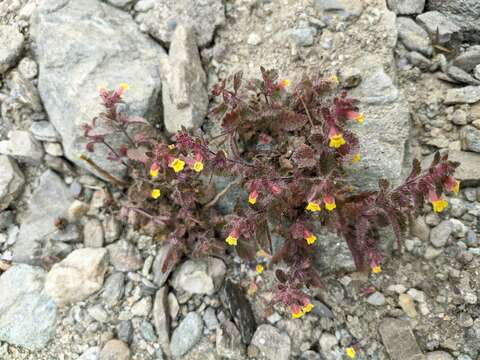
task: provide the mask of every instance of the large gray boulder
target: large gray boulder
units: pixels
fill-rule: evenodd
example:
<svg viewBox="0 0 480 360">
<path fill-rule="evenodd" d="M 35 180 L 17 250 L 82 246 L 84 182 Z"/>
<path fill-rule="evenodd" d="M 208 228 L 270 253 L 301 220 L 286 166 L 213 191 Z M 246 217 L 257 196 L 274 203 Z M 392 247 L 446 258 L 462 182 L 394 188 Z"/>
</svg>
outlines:
<svg viewBox="0 0 480 360">
<path fill-rule="evenodd" d="M 43 269 L 23 264 L 19 264 L 12 267 L 3 274 L 0 278 L 0 341 L 4 341 L 19 346 L 25 347 L 31 350 L 35 350 L 43 348 L 54 335 L 57 315 L 57 308 L 55 303 L 44 291 L 45 272 Z"/>
<path fill-rule="evenodd" d="M 99 87 L 115 88 L 123 82 L 130 84 L 130 89 L 125 96 L 131 114 L 145 116 L 152 120 L 159 120 L 161 113 L 161 82 L 159 66 L 159 57 L 164 53 L 163 49 L 141 32 L 129 14 L 96 0 L 42 0 L 32 20 L 31 32 L 35 54 L 39 64 L 40 71 L 38 84 L 43 103 L 51 121 L 62 137 L 66 157 L 81 167 L 89 168 L 87 164 L 78 158 L 85 150 L 86 140 L 80 127 L 82 123 L 88 122 L 102 110 L 99 95 Z M 95 162 L 117 176 L 122 174 L 122 167 L 106 159 L 106 149 L 98 145 L 98 150 L 91 156 Z M 124 139 L 117 137 L 116 142 L 121 143 Z"/>
<path fill-rule="evenodd" d="M 58 175 L 50 170 L 48 170 L 40 176 L 38 184 L 29 202 L 29 206 L 21 225 L 19 235 L 13 249 L 13 261 L 18 262 L 41 265 L 42 258 L 48 255 L 57 255 L 59 254 L 51 252 L 55 249 L 45 249 L 45 243 L 59 231 L 55 226 L 55 220 L 60 217 L 67 217 L 68 210 L 74 199 L 70 193 L 68 187 Z M 61 246 L 62 242 L 54 241 L 51 243 Z"/>
<path fill-rule="evenodd" d="M 440 12 L 447 16 L 450 20 L 456 23 L 462 30 L 467 39 L 476 41 L 480 40 L 480 2 L 477 0 L 429 0 L 427 3 L 427 9 Z"/>
</svg>

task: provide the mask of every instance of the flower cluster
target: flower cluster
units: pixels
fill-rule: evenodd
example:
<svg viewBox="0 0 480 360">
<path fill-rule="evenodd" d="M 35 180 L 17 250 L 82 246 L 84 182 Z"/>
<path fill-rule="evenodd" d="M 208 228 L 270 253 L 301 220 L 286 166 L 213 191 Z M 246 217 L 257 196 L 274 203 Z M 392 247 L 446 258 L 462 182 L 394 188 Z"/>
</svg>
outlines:
<svg viewBox="0 0 480 360">
<path fill-rule="evenodd" d="M 115 205 L 126 220 L 165 240 L 170 248 L 163 270 L 175 264 L 184 256 L 207 254 L 214 252 L 236 252 L 250 261 L 258 277 L 281 262 L 288 269 L 274 271 L 278 282 L 274 300 L 288 308 L 293 318 L 299 318 L 312 311 L 313 305 L 305 287 L 320 285 L 320 275 L 315 267 L 316 248 L 321 240 L 318 228 L 334 232 L 345 239 L 358 269 L 379 275 L 382 271 L 383 255 L 379 248 L 380 238 L 378 228 L 391 225 L 397 237 L 399 247 L 409 214 L 416 214 L 428 199 L 436 212 L 443 212 L 449 205 L 442 193 L 458 193 L 460 184 L 453 176 L 457 165 L 438 153 L 429 168 L 422 172 L 419 161 L 414 161 L 411 173 L 399 187 L 392 187 L 385 179 L 380 179 L 378 191 L 354 192 L 344 178 L 345 168 L 361 161 L 358 139 L 352 130 L 369 120 L 359 111 L 356 99 L 349 98 L 336 75 L 307 77 L 295 84 L 279 77 L 276 71 L 261 68 L 261 78 L 244 82 L 241 73 L 233 75 L 232 86 L 225 80 L 214 86 L 212 93 L 217 102 L 211 113 L 212 120 L 222 123 L 222 133 L 211 138 L 221 140 L 213 146 L 206 138 L 192 136 L 184 130 L 179 132 L 172 141 L 166 142 L 159 133 L 153 131 L 146 120 L 124 114 L 119 106 L 128 88 L 125 83 L 115 90 L 102 89 L 100 95 L 105 111 L 84 127 L 88 152 L 101 144 L 109 149 L 109 159 L 123 164 L 128 170 L 127 186 L 121 181 L 124 197 Z M 231 183 L 243 187 L 245 196 L 238 197 L 233 213 L 225 215 L 214 205 L 229 192 L 230 184 L 222 190 L 213 188 L 212 177 L 226 176 L 236 179 Z M 273 254 L 272 235 L 283 238 L 283 245 Z M 125 143 L 116 149 L 109 140 L 114 137 L 124 139 Z M 110 125 L 110 132 L 98 132 L 99 121 Z M 352 347 L 346 350 L 347 356 L 354 358 L 357 351 Z"/>
</svg>

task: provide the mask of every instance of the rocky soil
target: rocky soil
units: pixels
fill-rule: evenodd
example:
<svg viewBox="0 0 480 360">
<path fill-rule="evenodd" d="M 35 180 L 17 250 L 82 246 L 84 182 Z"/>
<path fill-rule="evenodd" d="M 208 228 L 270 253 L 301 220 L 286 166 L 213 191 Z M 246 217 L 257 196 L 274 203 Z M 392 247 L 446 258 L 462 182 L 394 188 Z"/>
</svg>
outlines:
<svg viewBox="0 0 480 360">
<path fill-rule="evenodd" d="M 472 360 L 480 358 L 480 240 L 480 27 L 480 7 L 477 0 L 137 0 L 0 0 L 0 359 L 90 360 L 155 359 L 348 359 L 347 348 L 354 347 L 357 359 L 428 360 Z M 456 176 L 463 182 L 459 196 L 450 198 L 448 211 L 437 216 L 427 204 L 421 217 L 412 220 L 404 251 L 392 250 L 386 233 L 386 252 L 390 253 L 379 275 L 356 274 L 350 254 L 342 240 L 327 234 L 321 236 L 316 251 L 325 286 L 312 292 L 315 307 L 310 315 L 294 320 L 283 308 L 271 305 L 273 276 L 271 270 L 258 275 L 252 265 L 236 257 L 187 260 L 165 273 L 161 271 L 168 249 L 162 243 L 119 222 L 106 205 L 119 194 L 79 158 L 86 144 L 79 125 L 99 112 L 98 88 L 126 82 L 131 86 L 126 97 L 129 112 L 144 116 L 168 136 L 182 126 L 207 135 L 217 134 L 218 126 L 207 115 L 211 85 L 240 69 L 248 76 L 257 76 L 259 66 L 279 68 L 282 78 L 297 79 L 305 72 L 318 71 L 337 76 L 360 102 L 367 121 L 358 130 L 362 145 L 361 175 L 351 170 L 352 181 L 361 188 L 375 188 L 380 176 L 399 182 L 414 156 L 428 163 L 437 149 L 448 152 L 451 159 L 462 162 Z M 125 170 L 97 155 L 95 161 L 121 177 Z M 218 205 L 229 209 L 233 204 L 226 198 Z M 66 218 L 68 223 L 58 226 L 57 218 Z"/>
</svg>

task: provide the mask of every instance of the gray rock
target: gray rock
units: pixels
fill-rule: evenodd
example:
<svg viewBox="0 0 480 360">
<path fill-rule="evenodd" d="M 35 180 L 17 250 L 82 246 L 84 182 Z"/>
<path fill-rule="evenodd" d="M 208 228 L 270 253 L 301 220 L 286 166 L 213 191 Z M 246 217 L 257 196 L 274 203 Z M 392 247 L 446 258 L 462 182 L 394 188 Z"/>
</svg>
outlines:
<svg viewBox="0 0 480 360">
<path fill-rule="evenodd" d="M 38 89 L 31 81 L 25 78 L 17 71 L 12 71 L 7 78 L 7 83 L 10 89 L 10 93 L 12 98 L 17 102 L 27 108 L 33 111 L 38 113 L 43 111 L 43 107 L 41 101 Z"/>
<path fill-rule="evenodd" d="M 315 0 L 314 4 L 319 10 L 323 12 L 327 15 L 333 15 L 341 17 L 343 19 L 355 18 L 361 15 L 363 8 L 362 2 L 358 0 Z"/>
<path fill-rule="evenodd" d="M 379 327 L 379 332 L 382 338 L 385 347 L 392 360 L 422 360 L 424 357 L 409 325 L 408 322 L 392 318 L 385 318 L 381 323 Z"/>
<path fill-rule="evenodd" d="M 252 33 L 250 33 L 247 40 L 247 44 L 255 46 L 260 44 L 262 41 L 262 39 L 260 35 L 254 32 Z"/>
<path fill-rule="evenodd" d="M 101 323 L 107 323 L 109 319 L 109 318 L 107 313 L 101 304 L 97 304 L 87 309 L 87 313 L 95 320 Z"/>
<path fill-rule="evenodd" d="M 462 146 L 462 150 L 466 150 L 475 152 L 480 154 L 480 130 L 472 126 L 464 126 L 460 133 L 460 138 Z"/>
<path fill-rule="evenodd" d="M 367 302 L 372 305 L 377 306 L 381 306 L 385 304 L 385 296 L 381 293 L 377 291 L 376 291 L 367 298 Z"/>
<path fill-rule="evenodd" d="M 18 66 L 18 70 L 22 76 L 26 79 L 31 80 L 35 78 L 38 74 L 38 65 L 33 59 L 26 57 L 20 61 Z"/>
<path fill-rule="evenodd" d="M 480 46 L 474 45 L 469 48 L 464 52 L 457 56 L 453 61 L 453 65 L 454 65 L 468 72 L 472 71 L 480 62 Z"/>
<path fill-rule="evenodd" d="M 114 339 L 108 341 L 104 346 L 100 353 L 99 360 L 130 360 L 130 349 L 126 344 L 119 340 Z"/>
<path fill-rule="evenodd" d="M 215 311 L 216 310 L 211 307 L 209 307 L 205 309 L 203 316 L 203 320 L 205 325 L 208 330 L 213 330 L 217 328 L 219 324 Z"/>
<path fill-rule="evenodd" d="M 457 82 L 470 85 L 479 85 L 480 81 L 476 79 L 471 75 L 462 69 L 455 66 L 449 66 L 447 70 L 447 74 L 449 77 Z"/>
<path fill-rule="evenodd" d="M 114 6 L 120 8 L 125 8 L 131 5 L 134 1 L 135 0 L 108 0 L 108 4 L 109 3 Z"/>
<path fill-rule="evenodd" d="M 425 0 L 387 0 L 387 2 L 389 9 L 399 15 L 408 15 L 419 14 L 423 12 L 425 5 Z"/>
<path fill-rule="evenodd" d="M 480 25 L 478 21 L 480 17 L 480 8 L 477 0 L 452 0 L 448 1 L 440 0 L 429 0 L 427 3 L 427 10 L 439 11 L 461 28 L 462 31 L 468 40 L 478 41 L 480 37 L 479 33 L 480 29 Z"/>
<path fill-rule="evenodd" d="M 143 320 L 140 326 L 140 330 L 144 339 L 149 342 L 155 342 L 157 338 L 152 324 L 149 321 Z"/>
<path fill-rule="evenodd" d="M 135 245 L 126 240 L 122 239 L 108 246 L 107 247 L 110 262 L 114 267 L 118 271 L 125 272 L 129 272 L 138 270 L 142 268 L 143 263 L 143 259 L 139 251 L 135 246 Z"/>
<path fill-rule="evenodd" d="M 480 86 L 467 86 L 462 88 L 458 88 L 448 89 L 443 102 L 447 105 L 460 104 L 472 104 L 480 101 Z"/>
<path fill-rule="evenodd" d="M 104 287 L 102 297 L 106 303 L 112 306 L 116 305 L 120 302 L 124 295 L 125 289 L 125 275 L 121 272 L 115 272 L 106 279 Z"/>
<path fill-rule="evenodd" d="M 138 27 L 129 14 L 96 0 L 75 1 L 71 0 L 42 0 L 32 20 L 31 32 L 36 58 L 39 62 L 40 72 L 38 84 L 41 96 L 50 120 L 62 137 L 64 150 L 67 158 L 79 166 L 92 170 L 84 161 L 80 160 L 79 155 L 85 152 L 86 140 L 80 125 L 89 121 L 103 109 L 99 100 L 98 87 L 103 86 L 115 88 L 122 82 L 129 83 L 130 89 L 125 97 L 131 115 L 145 116 L 153 121 L 158 121 L 160 116 L 161 82 L 158 59 L 164 52 L 160 46 L 139 31 Z M 100 166 L 119 177 L 125 170 L 117 163 L 109 161 L 106 156 L 108 150 L 99 145 L 94 154 L 90 154 L 93 160 Z M 120 135 L 111 140 L 114 146 L 121 144 L 124 140 Z"/>
<path fill-rule="evenodd" d="M 334 315 L 328 306 L 316 300 L 312 300 L 312 305 L 313 303 L 314 307 L 312 311 L 313 314 L 330 319 L 334 319 Z"/>
<path fill-rule="evenodd" d="M 176 270 L 172 277 L 172 285 L 177 291 L 181 290 L 193 294 L 205 294 L 212 295 L 222 285 L 226 270 L 225 264 L 219 259 L 213 257 L 209 257 L 204 260 L 187 260 Z"/>
<path fill-rule="evenodd" d="M 423 216 L 419 216 L 412 222 L 411 223 L 411 234 L 416 237 L 423 241 L 428 241 L 430 236 L 430 229 L 428 225 L 427 225 Z"/>
<path fill-rule="evenodd" d="M 321 360 L 323 359 L 321 355 L 318 353 L 312 350 L 308 350 L 304 352 L 303 352 L 300 357 L 299 359 L 302 360 Z"/>
<path fill-rule="evenodd" d="M 409 138 L 409 118 L 408 105 L 404 97 L 395 86 L 391 75 L 387 74 L 383 66 L 379 63 L 380 59 L 368 56 L 361 59 L 356 66 L 362 73 L 362 81 L 360 85 L 350 91 L 351 95 L 360 101 L 359 107 L 365 115 L 365 123 L 354 129 L 360 139 L 360 151 L 362 158 L 361 162 L 349 167 L 348 171 L 354 184 L 364 189 L 378 189 L 378 178 L 386 178 L 393 184 L 399 184 L 404 169 L 402 164 L 409 163 L 407 159 L 409 155 L 407 151 Z M 391 58 L 384 61 L 392 61 Z M 359 166 L 363 168 L 359 172 Z"/>
<path fill-rule="evenodd" d="M 200 316 L 195 312 L 189 312 L 179 325 L 174 331 L 171 338 L 170 345 L 171 352 L 173 356 L 180 356 L 184 355 L 193 348 L 200 339 L 202 335 L 203 329 L 203 322 Z"/>
<path fill-rule="evenodd" d="M 147 1 L 143 0 L 136 4 L 135 9 L 138 11 L 146 11 L 146 13 L 137 15 L 136 20 L 140 22 L 147 32 L 156 39 L 168 45 L 171 41 L 172 36 L 177 24 L 193 24 L 199 46 L 203 48 L 212 42 L 214 32 L 217 27 L 225 22 L 225 13 L 224 6 L 221 0 L 208 0 L 204 1 L 178 0 L 154 1 Z"/>
<path fill-rule="evenodd" d="M 217 354 L 223 358 L 232 359 L 244 359 L 246 351 L 245 346 L 242 342 L 240 333 L 235 324 L 227 320 L 217 327 L 216 334 L 216 348 Z"/>
<path fill-rule="evenodd" d="M 456 109 L 452 115 L 452 123 L 456 124 L 457 125 L 467 125 L 469 121 L 468 116 L 468 115 L 465 111 L 461 109 Z"/>
<path fill-rule="evenodd" d="M 148 317 L 152 309 L 152 301 L 151 297 L 144 297 L 132 305 L 131 309 L 130 310 L 133 316 L 142 317 Z"/>
<path fill-rule="evenodd" d="M 31 350 L 38 350 L 44 348 L 54 335 L 57 315 L 57 308 L 54 301 L 50 297 L 45 294 L 44 288 L 45 272 L 43 269 L 22 264 L 11 266 L 0 278 L 0 329 L 0 340 L 15 345 L 27 348 Z"/>
<path fill-rule="evenodd" d="M 44 153 L 42 145 L 27 131 L 15 130 L 8 133 L 9 140 L 0 141 L 0 154 L 9 155 L 20 161 L 35 165 L 41 163 Z"/>
<path fill-rule="evenodd" d="M 430 38 L 428 33 L 412 19 L 405 17 L 398 17 L 396 24 L 399 38 L 402 42 L 409 50 L 416 51 L 428 56 L 432 55 L 433 50 Z"/>
<path fill-rule="evenodd" d="M 426 354 L 426 360 L 454 360 L 454 357 L 449 354 L 449 353 L 442 351 L 435 351 Z"/>
<path fill-rule="evenodd" d="M 100 348 L 98 347 L 92 347 L 83 352 L 82 355 L 76 360 L 98 360 L 100 355 Z"/>
<path fill-rule="evenodd" d="M 24 38 L 22 34 L 18 31 L 16 27 L 9 25 L 0 25 L 0 74 L 4 74 L 8 69 L 14 65 L 21 53 L 23 48 L 24 42 Z"/>
<path fill-rule="evenodd" d="M 328 357 L 331 353 L 332 348 L 338 344 L 338 341 L 335 335 L 325 332 L 323 332 L 319 340 L 319 345 L 322 352 L 322 353 Z"/>
<path fill-rule="evenodd" d="M 113 216 L 107 216 L 103 222 L 104 232 L 105 241 L 108 245 L 119 239 L 120 236 L 123 229 L 123 227 L 122 223 Z"/>
<path fill-rule="evenodd" d="M 163 268 L 165 261 L 169 260 L 168 255 L 170 249 L 170 245 L 162 245 L 158 250 L 153 265 L 154 280 L 156 284 L 160 287 L 164 285 L 173 269 L 174 265 L 170 263 L 168 267 L 167 265 L 166 271 L 163 271 Z"/>
<path fill-rule="evenodd" d="M 317 33 L 317 30 L 313 27 L 305 27 L 307 28 L 292 29 L 289 33 L 289 34 L 291 38 L 297 46 L 306 47 L 312 46 L 314 44 L 314 40 Z"/>
<path fill-rule="evenodd" d="M 45 153 L 51 155 L 51 156 L 60 157 L 64 155 L 63 150 L 61 144 L 52 142 L 46 142 L 48 143 L 44 143 L 44 147 Z"/>
<path fill-rule="evenodd" d="M 0 211 L 6 209 L 10 204 L 21 192 L 25 183 L 25 179 L 22 172 L 14 160 L 8 156 L 0 155 Z"/>
<path fill-rule="evenodd" d="M 430 236 L 430 241 L 432 245 L 438 248 L 445 246 L 453 230 L 453 226 L 451 222 L 448 220 L 443 220 L 440 224 L 431 229 Z"/>
<path fill-rule="evenodd" d="M 480 80 L 480 64 L 476 66 L 475 67 L 474 72 L 474 76 L 476 79 Z"/>
<path fill-rule="evenodd" d="M 157 332 L 158 341 L 162 349 L 166 354 L 170 354 L 170 349 L 169 345 L 170 341 L 170 325 L 171 321 L 169 308 L 168 293 L 168 288 L 169 287 L 165 286 L 158 290 L 155 296 L 153 308 L 153 316 L 155 328 Z"/>
<path fill-rule="evenodd" d="M 467 186 L 480 184 L 480 154 L 462 151 L 455 151 L 449 150 L 449 160 L 459 162 L 460 164 L 455 173 L 455 177 L 462 182 L 463 185 Z"/>
<path fill-rule="evenodd" d="M 67 218 L 69 207 L 73 200 L 67 186 L 59 176 L 49 169 L 40 176 L 38 184 L 29 202 L 29 206 L 21 225 L 18 239 L 13 248 L 13 260 L 16 262 L 24 262 L 32 264 L 40 264 L 44 256 L 57 255 L 48 252 L 43 247 L 44 242 L 58 231 L 55 225 L 56 218 Z"/>
<path fill-rule="evenodd" d="M 426 29 L 429 34 L 433 39 L 437 40 L 437 30 L 438 32 L 438 41 L 441 45 L 449 42 L 453 39 L 459 35 L 460 29 L 456 24 L 451 21 L 444 15 L 440 12 L 436 11 L 430 11 L 424 13 L 417 16 L 416 21 Z"/>
<path fill-rule="evenodd" d="M 256 328 L 255 320 L 251 306 L 241 287 L 235 283 L 229 280 L 227 280 L 223 289 L 222 300 L 225 306 L 229 311 L 240 332 L 243 343 L 249 344 L 251 341 Z"/>
<path fill-rule="evenodd" d="M 350 251 L 347 244 L 344 239 L 334 233 L 328 232 L 318 224 L 316 228 L 315 233 L 318 239 L 314 246 L 315 256 L 315 264 L 319 271 L 323 273 L 332 273 L 345 271 L 348 272 L 355 271 L 355 265 Z"/>
<path fill-rule="evenodd" d="M 47 121 L 40 121 L 36 122 L 33 122 L 29 129 L 30 133 L 38 140 L 40 141 L 55 142 L 60 140 L 60 136 L 53 126 L 51 122 Z"/>
<path fill-rule="evenodd" d="M 86 248 L 76 250 L 61 262 L 54 265 L 47 276 L 45 285 L 46 293 L 54 299 L 59 306 L 77 302 L 85 299 L 89 296 L 102 288 L 104 277 L 107 267 L 107 253 L 106 249 L 99 249 Z"/>
<path fill-rule="evenodd" d="M 467 246 L 473 247 L 477 246 L 479 242 L 478 238 L 476 234 L 473 230 L 468 230 L 467 234 L 466 235 L 465 242 Z"/>
<path fill-rule="evenodd" d="M 120 321 L 118 325 L 116 327 L 117 338 L 127 344 L 131 344 L 131 343 L 133 339 L 133 326 L 131 321 L 129 320 L 123 320 L 125 321 Z"/>
<path fill-rule="evenodd" d="M 257 348 L 263 358 L 270 360 L 289 360 L 291 351 L 291 338 L 285 333 L 283 333 L 271 325 L 261 324 L 257 329 L 252 339 L 251 344 Z"/>
<path fill-rule="evenodd" d="M 423 55 L 418 52 L 414 51 L 407 53 L 407 58 L 410 63 L 415 66 L 424 71 L 429 69 L 432 65 L 432 61 L 431 61 Z"/>
<path fill-rule="evenodd" d="M 192 28 L 181 25 L 179 25 L 173 35 L 169 55 L 161 58 L 163 93 L 164 121 L 166 130 L 170 133 L 175 133 L 184 127 L 190 130 L 201 126 L 207 113 L 208 101 L 208 95 L 206 87 L 206 76 L 202 66 L 200 57 L 195 40 L 195 35 Z"/>
<path fill-rule="evenodd" d="M 85 247 L 95 248 L 99 248 L 103 247 L 104 239 L 104 235 L 103 228 L 101 222 L 97 219 L 91 219 L 86 222 L 84 226 L 83 233 L 84 243 Z"/>
</svg>

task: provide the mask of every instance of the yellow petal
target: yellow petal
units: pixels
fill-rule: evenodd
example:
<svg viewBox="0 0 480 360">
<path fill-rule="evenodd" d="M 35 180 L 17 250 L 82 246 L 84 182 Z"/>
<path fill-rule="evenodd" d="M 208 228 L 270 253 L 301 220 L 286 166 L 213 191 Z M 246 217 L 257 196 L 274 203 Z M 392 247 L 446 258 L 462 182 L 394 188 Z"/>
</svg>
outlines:
<svg viewBox="0 0 480 360">
<path fill-rule="evenodd" d="M 375 266 L 372 268 L 372 272 L 376 274 L 381 273 L 382 271 L 382 269 L 380 265 L 376 265 L 378 266 Z"/>
<path fill-rule="evenodd" d="M 310 303 L 303 308 L 304 313 L 306 313 L 311 312 L 314 307 L 314 305 Z"/>
<path fill-rule="evenodd" d="M 325 208 L 329 211 L 331 211 L 335 209 L 336 207 L 336 203 L 334 202 L 330 202 L 332 203 L 325 203 Z"/>
<path fill-rule="evenodd" d="M 231 246 L 235 246 L 237 245 L 237 241 L 238 239 L 236 237 L 229 235 L 226 239 L 225 241 Z"/>
<path fill-rule="evenodd" d="M 156 188 L 151 191 L 151 196 L 153 199 L 157 199 L 161 196 L 161 192 L 160 189 Z"/>
<path fill-rule="evenodd" d="M 316 212 L 321 211 L 321 208 L 319 203 L 313 202 L 309 202 L 307 206 L 306 205 L 306 210 L 313 212 Z"/>
<path fill-rule="evenodd" d="M 170 166 L 171 166 L 176 173 L 180 172 L 184 169 L 185 163 L 183 160 L 177 158 L 172 162 Z"/>
<path fill-rule="evenodd" d="M 256 272 L 259 274 L 263 273 L 264 269 L 264 266 L 260 264 L 257 264 L 256 267 Z"/>
<path fill-rule="evenodd" d="M 309 236 L 305 238 L 307 242 L 308 245 L 310 245 L 314 244 L 317 239 L 317 238 L 314 234 L 310 234 Z"/>
<path fill-rule="evenodd" d="M 356 356 L 356 352 L 354 348 L 353 347 L 349 347 L 345 349 L 346 354 L 349 358 L 354 359 Z"/>
<path fill-rule="evenodd" d="M 159 169 L 154 169 L 150 170 L 150 175 L 153 179 L 154 178 L 158 177 L 159 173 Z"/>
<path fill-rule="evenodd" d="M 129 90 L 129 85 L 126 83 L 120 83 L 120 85 L 119 85 L 122 90 L 125 91 Z"/>
<path fill-rule="evenodd" d="M 196 161 L 193 166 L 194 171 L 199 172 L 201 172 L 204 168 L 204 164 L 202 162 L 198 161 Z"/>
</svg>

